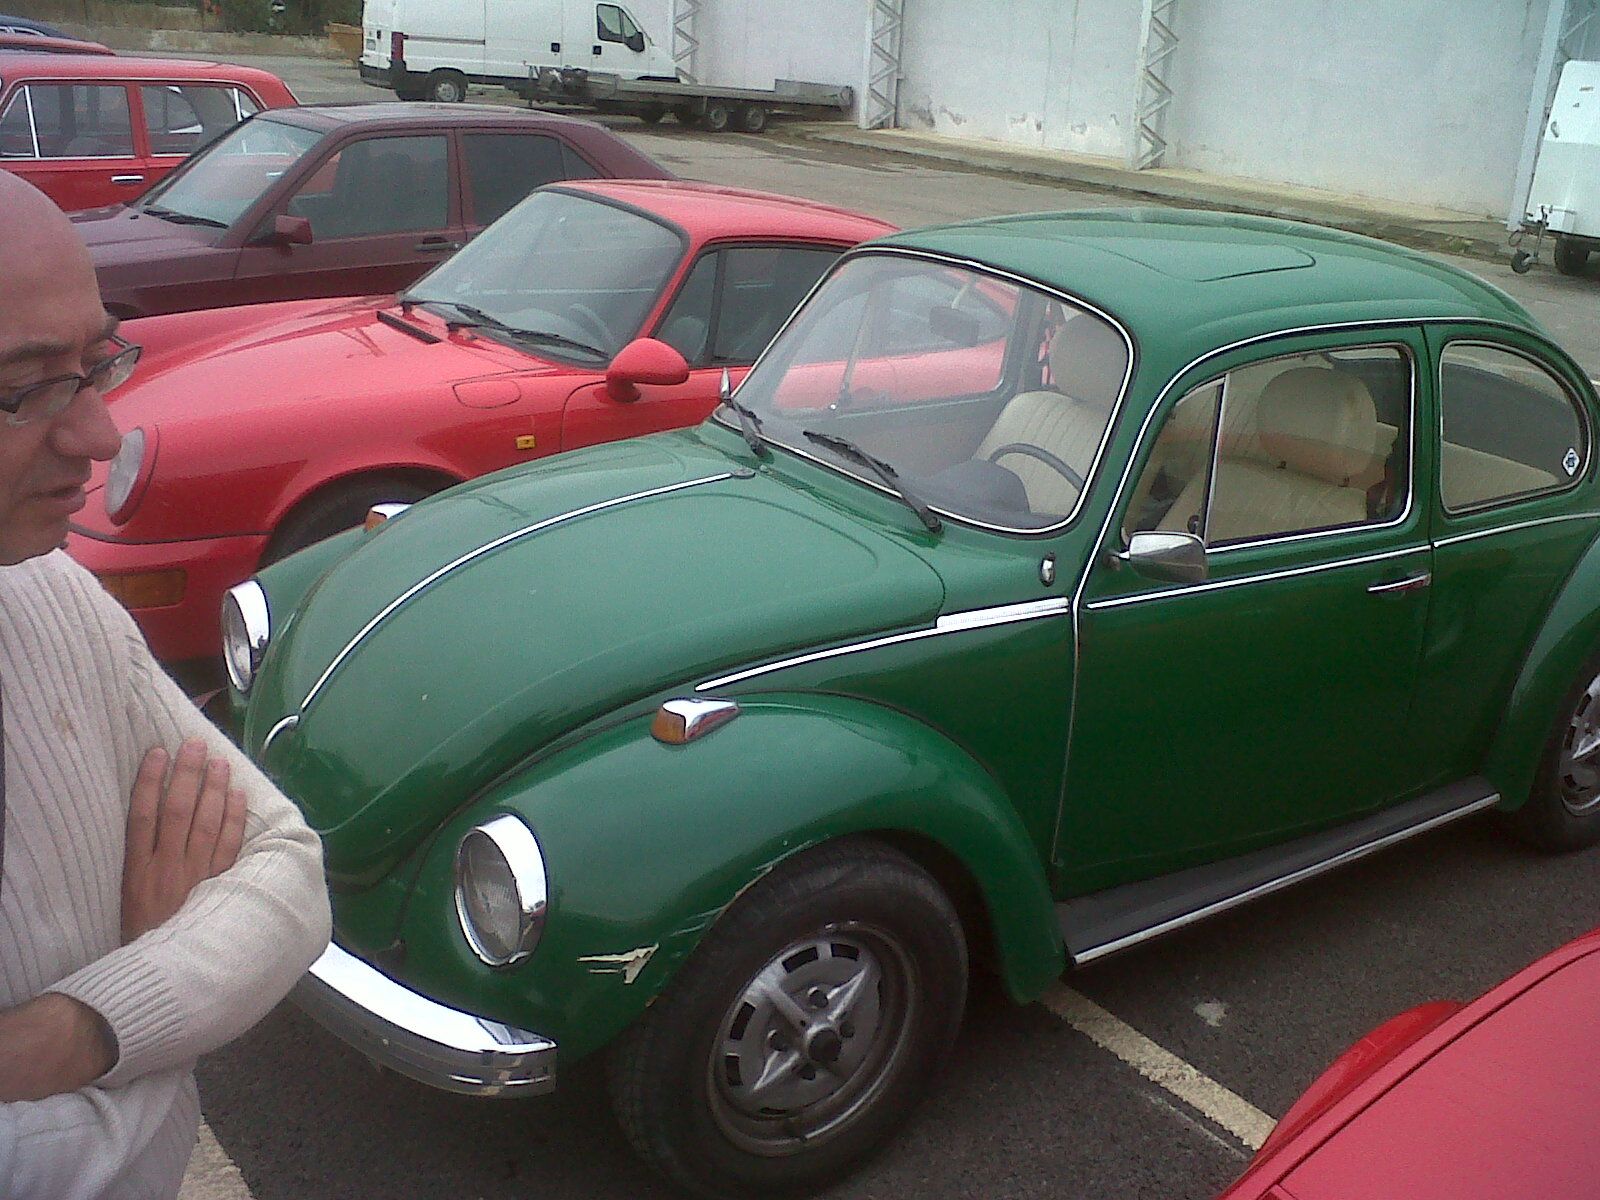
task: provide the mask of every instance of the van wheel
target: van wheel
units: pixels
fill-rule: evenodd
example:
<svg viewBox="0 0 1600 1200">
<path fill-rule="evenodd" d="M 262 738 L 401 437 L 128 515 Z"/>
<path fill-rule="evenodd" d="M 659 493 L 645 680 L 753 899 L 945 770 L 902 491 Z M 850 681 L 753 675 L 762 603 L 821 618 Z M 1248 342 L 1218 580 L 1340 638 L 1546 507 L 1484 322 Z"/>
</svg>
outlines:
<svg viewBox="0 0 1600 1200">
<path fill-rule="evenodd" d="M 1560 852 L 1581 849 L 1600 842 L 1600 654 L 1589 659 L 1564 701 L 1541 760 L 1532 795 L 1521 807 L 1501 818 L 1514 835 L 1542 850 Z"/>
<path fill-rule="evenodd" d="M 1559 272 L 1566 275 L 1574 276 L 1583 274 L 1590 252 L 1588 244 L 1567 236 L 1557 236 L 1553 253 L 1554 262 Z"/>
<path fill-rule="evenodd" d="M 443 103 L 456 103 L 464 101 L 467 95 L 468 85 L 466 77 L 459 71 L 441 69 L 432 72 L 427 76 L 424 87 L 424 94 L 428 100 Z"/>
<path fill-rule="evenodd" d="M 744 132 L 752 134 L 759 134 L 767 127 L 769 116 L 769 111 L 764 105 L 750 104 L 741 107 L 738 114 L 738 126 Z"/>
<path fill-rule="evenodd" d="M 719 102 L 712 102 L 707 104 L 705 110 L 700 119 L 701 127 L 709 132 L 716 133 L 724 132 L 731 126 L 733 115 L 729 105 Z"/>
<path fill-rule="evenodd" d="M 814 1190 L 852 1170 L 901 1124 L 947 1060 L 959 1030 L 967 986 L 967 952 L 960 919 L 936 881 L 906 856 L 867 838 L 833 842 L 782 864 L 728 907 L 667 988 L 613 1047 L 608 1064 L 613 1106 L 634 1150 L 681 1187 L 706 1198 L 765 1197 Z"/>
<path fill-rule="evenodd" d="M 262 558 L 263 567 L 315 543 L 361 524 L 371 506 L 383 503 L 412 503 L 438 490 L 413 481 L 393 477 L 375 476 L 333 486 L 308 498 L 278 526 Z"/>
</svg>

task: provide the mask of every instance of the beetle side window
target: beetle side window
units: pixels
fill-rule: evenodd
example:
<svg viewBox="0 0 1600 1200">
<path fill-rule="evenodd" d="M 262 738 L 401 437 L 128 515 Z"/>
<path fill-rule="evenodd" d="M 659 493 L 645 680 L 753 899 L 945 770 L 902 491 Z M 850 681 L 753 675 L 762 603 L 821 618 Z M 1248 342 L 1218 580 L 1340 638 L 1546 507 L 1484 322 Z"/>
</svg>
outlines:
<svg viewBox="0 0 1600 1200">
<path fill-rule="evenodd" d="M 443 135 L 368 138 L 346 145 L 308 179 L 288 204 L 287 212 L 311 219 L 314 238 L 318 239 L 412 232 L 444 228 L 448 222 L 448 190 L 447 143 Z"/>
<path fill-rule="evenodd" d="M 1411 359 L 1400 347 L 1387 346 L 1338 349 L 1277 358 L 1236 369 L 1221 379 L 1219 428 L 1208 471 L 1199 470 L 1194 455 L 1202 423 L 1194 413 L 1175 409 L 1155 447 L 1128 513 L 1125 533 L 1146 529 L 1195 533 L 1214 547 L 1393 521 L 1405 511 L 1409 500 L 1412 378 Z"/>
<path fill-rule="evenodd" d="M 537 186 L 566 178 L 561 144 L 557 139 L 544 135 L 492 133 L 468 133 L 463 140 L 466 173 L 476 223 L 486 225 L 496 220 Z"/>
<path fill-rule="evenodd" d="M 1569 391 L 1539 363 L 1509 350 L 1477 343 L 1452 342 L 1441 356 L 1441 392 L 1442 442 L 1440 473 L 1441 499 L 1446 511 L 1457 512 L 1561 489 L 1581 475 L 1588 459 L 1588 439 L 1584 423 Z"/>
<path fill-rule="evenodd" d="M 27 85 L 23 117 L 31 122 L 35 156 L 43 159 L 132 157 L 134 151 L 127 89 L 120 85 L 66 84 L 33 84 Z"/>
</svg>

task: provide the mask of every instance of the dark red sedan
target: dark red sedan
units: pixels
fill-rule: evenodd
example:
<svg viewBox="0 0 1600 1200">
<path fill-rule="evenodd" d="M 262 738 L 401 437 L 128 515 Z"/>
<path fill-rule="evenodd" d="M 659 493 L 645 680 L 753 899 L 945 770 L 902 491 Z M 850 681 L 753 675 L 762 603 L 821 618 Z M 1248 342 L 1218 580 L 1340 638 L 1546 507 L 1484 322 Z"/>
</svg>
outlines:
<svg viewBox="0 0 1600 1200">
<path fill-rule="evenodd" d="M 1370 1033 L 1333 1064 L 1286 1114 L 1245 1172 L 1221 1200 L 1574 1200 L 1600 1195 L 1600 1140 L 1594 1136 L 1600 1103 L 1600 938 L 1599 929 L 1544 957 L 1468 1005 L 1442 1000 L 1407 1011 Z"/>
<path fill-rule="evenodd" d="M 76 227 L 90 248 L 107 308 L 119 316 L 130 317 L 272 301 L 394 292 L 413 282 L 542 183 L 595 177 L 670 178 L 672 174 L 601 126 L 570 118 L 491 106 L 383 103 L 370 105 L 312 106 L 259 114 L 230 131 L 130 206 L 76 214 Z"/>
<path fill-rule="evenodd" d="M 697 423 L 716 405 L 724 369 L 739 379 L 814 283 L 846 247 L 893 229 L 879 220 L 802 200 L 693 183 L 595 180 L 543 188 L 401 297 L 289 303 L 184 314 L 127 323 L 121 333 L 147 349 L 134 378 L 110 397 L 112 415 L 126 436 L 117 459 L 99 470 L 66 548 L 132 610 L 155 652 L 198 688 L 193 666 L 216 669 L 222 592 L 267 563 L 361 521 L 372 505 L 413 500 L 473 476 L 569 449 Z"/>
</svg>

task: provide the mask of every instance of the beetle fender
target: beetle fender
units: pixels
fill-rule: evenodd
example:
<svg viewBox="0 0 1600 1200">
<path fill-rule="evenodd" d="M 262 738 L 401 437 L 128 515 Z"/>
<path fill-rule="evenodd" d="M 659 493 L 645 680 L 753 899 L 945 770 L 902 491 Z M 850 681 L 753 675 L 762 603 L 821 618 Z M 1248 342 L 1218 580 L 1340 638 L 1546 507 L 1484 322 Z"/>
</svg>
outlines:
<svg viewBox="0 0 1600 1200">
<path fill-rule="evenodd" d="M 1500 792 L 1506 808 L 1518 808 L 1530 795 L 1540 759 L 1563 697 L 1575 681 L 1579 668 L 1600 646 L 1600 553 L 1600 538 L 1590 543 L 1555 599 L 1519 673 L 1485 762 L 1485 773 Z"/>
<path fill-rule="evenodd" d="M 428 993 L 556 1038 L 565 1061 L 600 1047 L 627 1026 L 668 982 L 726 906 L 776 865 L 800 851 L 841 836 L 889 831 L 927 838 L 963 863 L 984 900 L 1001 973 L 1009 992 L 1020 1001 L 1034 998 L 1065 966 L 1051 899 L 1037 852 L 995 781 L 951 741 L 909 716 L 866 702 L 831 696 L 772 696 L 746 705 L 737 719 L 686 746 L 665 746 L 649 736 L 649 717 L 635 718 L 576 744 L 495 789 L 442 829 L 424 863 L 404 921 L 408 976 Z M 453 859 L 461 836 L 475 824 L 506 810 L 522 815 L 540 840 L 551 900 L 542 939 L 531 959 L 507 971 L 490 971 L 473 958 L 457 925 L 451 898 Z"/>
</svg>

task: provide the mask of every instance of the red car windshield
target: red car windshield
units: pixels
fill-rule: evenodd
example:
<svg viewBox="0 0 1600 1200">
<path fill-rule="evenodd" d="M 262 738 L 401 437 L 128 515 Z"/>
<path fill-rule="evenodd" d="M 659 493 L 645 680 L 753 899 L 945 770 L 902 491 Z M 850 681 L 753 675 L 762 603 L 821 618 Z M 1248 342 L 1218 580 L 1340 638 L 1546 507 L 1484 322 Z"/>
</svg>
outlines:
<svg viewBox="0 0 1600 1200">
<path fill-rule="evenodd" d="M 321 133 L 265 118 L 247 119 L 189 160 L 139 201 L 139 208 L 167 218 L 207 225 L 229 226 L 258 199 L 264 191 L 299 162 L 322 138 Z"/>
</svg>

